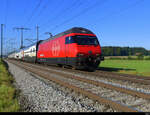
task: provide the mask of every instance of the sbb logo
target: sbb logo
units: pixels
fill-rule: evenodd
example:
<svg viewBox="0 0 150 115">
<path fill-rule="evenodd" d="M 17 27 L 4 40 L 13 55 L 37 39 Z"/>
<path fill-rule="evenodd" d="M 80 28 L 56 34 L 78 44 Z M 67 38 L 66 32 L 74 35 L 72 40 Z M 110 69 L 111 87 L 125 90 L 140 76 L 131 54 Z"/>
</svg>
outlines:
<svg viewBox="0 0 150 115">
<path fill-rule="evenodd" d="M 60 50 L 60 45 L 59 41 L 54 41 L 52 45 L 52 55 L 55 56 L 59 56 Z"/>
</svg>

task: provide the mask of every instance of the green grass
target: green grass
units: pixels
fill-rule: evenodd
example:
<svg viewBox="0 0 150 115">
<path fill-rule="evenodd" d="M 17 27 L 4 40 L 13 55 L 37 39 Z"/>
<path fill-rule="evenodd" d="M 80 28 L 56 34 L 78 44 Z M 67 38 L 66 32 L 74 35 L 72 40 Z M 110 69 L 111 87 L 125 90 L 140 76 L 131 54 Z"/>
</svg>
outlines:
<svg viewBox="0 0 150 115">
<path fill-rule="evenodd" d="M 108 59 L 113 60 L 111 59 L 118 60 L 122 60 L 120 59 L 124 60 L 128 60 L 128 57 L 132 58 L 132 60 L 138 60 L 138 56 L 105 56 L 105 59 Z M 150 60 L 150 56 L 144 56 L 143 60 Z M 130 58 L 130 60 L 131 60 L 131 59 Z"/>
<path fill-rule="evenodd" d="M 99 66 L 101 70 L 115 72 L 130 74 L 132 74 L 144 76 L 149 76 L 150 78 L 150 60 L 103 60 L 105 61 L 101 62 L 100 66 Z"/>
<path fill-rule="evenodd" d="M 16 92 L 15 88 L 12 85 L 13 79 L 11 75 L 9 74 L 3 62 L 2 63 L 0 59 L 0 112 L 15 112 L 19 111 L 19 107 L 20 109 L 16 96 Z"/>
</svg>

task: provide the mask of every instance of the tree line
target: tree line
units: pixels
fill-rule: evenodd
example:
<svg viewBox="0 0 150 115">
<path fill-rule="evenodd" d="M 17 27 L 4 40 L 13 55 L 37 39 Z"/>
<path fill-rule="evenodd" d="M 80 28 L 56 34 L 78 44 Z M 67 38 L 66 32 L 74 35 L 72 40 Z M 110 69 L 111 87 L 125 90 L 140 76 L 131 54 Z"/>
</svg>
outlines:
<svg viewBox="0 0 150 115">
<path fill-rule="evenodd" d="M 102 55 L 105 56 L 128 56 L 141 54 L 146 56 L 150 55 L 150 50 L 146 50 L 145 48 L 141 47 L 121 47 L 109 46 L 105 46 L 101 48 L 102 52 Z"/>
</svg>

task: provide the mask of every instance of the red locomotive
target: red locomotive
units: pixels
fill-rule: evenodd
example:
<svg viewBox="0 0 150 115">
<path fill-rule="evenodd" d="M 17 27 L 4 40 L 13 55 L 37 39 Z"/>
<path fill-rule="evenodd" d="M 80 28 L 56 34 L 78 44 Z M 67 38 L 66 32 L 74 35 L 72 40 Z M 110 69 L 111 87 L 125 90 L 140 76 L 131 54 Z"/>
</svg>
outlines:
<svg viewBox="0 0 150 115">
<path fill-rule="evenodd" d="M 101 48 L 97 38 L 96 35 L 89 30 L 84 28 L 75 27 L 52 37 L 47 40 L 45 40 L 40 43 L 39 44 L 37 50 L 37 59 L 36 61 L 40 63 L 55 64 L 60 65 L 58 66 L 66 65 L 74 67 L 78 69 L 88 69 L 93 71 L 94 70 L 97 68 L 100 62 L 100 61 L 104 60 L 104 59 L 101 54 Z"/>
<path fill-rule="evenodd" d="M 96 35 L 89 30 L 84 28 L 75 27 L 52 37 L 48 39 L 43 41 L 38 41 L 40 42 L 31 45 L 22 49 L 21 49 L 16 52 L 12 53 L 7 57 L 18 59 L 24 61 L 40 63 L 52 64 L 56 64 L 60 66 L 69 66 L 73 67 L 77 69 L 87 69 L 91 71 L 94 71 L 99 65 L 102 60 L 104 60 L 104 59 L 101 54 L 101 48 L 97 38 Z"/>
</svg>

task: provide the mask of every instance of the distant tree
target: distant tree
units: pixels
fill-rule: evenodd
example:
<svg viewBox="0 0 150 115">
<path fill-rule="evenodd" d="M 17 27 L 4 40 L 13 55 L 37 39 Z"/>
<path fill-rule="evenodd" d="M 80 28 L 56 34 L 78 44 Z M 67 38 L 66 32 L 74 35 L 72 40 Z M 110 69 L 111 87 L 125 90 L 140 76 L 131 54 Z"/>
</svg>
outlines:
<svg viewBox="0 0 150 115">
<path fill-rule="evenodd" d="M 106 47 L 102 47 L 102 52 L 104 56 L 123 56 L 136 55 L 136 53 L 142 53 L 144 55 L 150 55 L 150 51 L 147 50 L 141 47 L 130 47 L 132 48 L 128 47 L 118 47 L 108 46 L 104 46 Z"/>
</svg>

